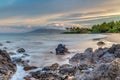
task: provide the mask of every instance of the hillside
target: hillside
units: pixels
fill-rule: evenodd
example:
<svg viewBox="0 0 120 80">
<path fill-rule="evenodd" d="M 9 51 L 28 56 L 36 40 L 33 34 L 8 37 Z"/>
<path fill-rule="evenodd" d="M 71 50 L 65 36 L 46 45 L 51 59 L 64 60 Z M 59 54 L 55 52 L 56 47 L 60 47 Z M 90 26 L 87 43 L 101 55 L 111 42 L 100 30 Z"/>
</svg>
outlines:
<svg viewBox="0 0 120 80">
<path fill-rule="evenodd" d="M 55 29 L 43 28 L 39 28 L 41 29 L 37 29 L 29 32 L 30 33 L 51 33 L 49 34 L 54 33 L 62 33 L 66 31 L 64 30 L 59 29 Z"/>
</svg>

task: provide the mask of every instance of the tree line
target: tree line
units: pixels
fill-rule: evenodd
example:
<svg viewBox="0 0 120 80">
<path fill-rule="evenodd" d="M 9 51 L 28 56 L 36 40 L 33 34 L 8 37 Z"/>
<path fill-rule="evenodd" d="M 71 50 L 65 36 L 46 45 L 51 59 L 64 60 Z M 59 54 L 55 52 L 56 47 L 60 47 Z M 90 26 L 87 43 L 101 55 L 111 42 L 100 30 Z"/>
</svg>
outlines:
<svg viewBox="0 0 120 80">
<path fill-rule="evenodd" d="M 69 28 L 66 28 L 67 32 L 64 33 L 119 33 L 120 31 L 120 21 L 112 21 L 110 22 L 104 22 L 100 24 L 93 25 L 92 27 L 88 28 L 82 28 L 74 26 Z"/>
</svg>

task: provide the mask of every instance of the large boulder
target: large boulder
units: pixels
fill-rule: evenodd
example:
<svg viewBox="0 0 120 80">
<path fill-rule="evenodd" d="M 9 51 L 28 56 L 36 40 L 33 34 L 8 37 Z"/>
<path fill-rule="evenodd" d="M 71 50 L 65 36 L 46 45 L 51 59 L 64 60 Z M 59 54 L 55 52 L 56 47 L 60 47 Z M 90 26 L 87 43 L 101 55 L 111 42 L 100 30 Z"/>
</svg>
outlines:
<svg viewBox="0 0 120 80">
<path fill-rule="evenodd" d="M 56 55 L 65 55 L 65 53 L 69 53 L 69 52 L 65 45 L 61 44 L 59 44 L 55 50 L 56 50 Z"/>
<path fill-rule="evenodd" d="M 9 80 L 14 73 L 16 72 L 16 66 L 12 61 L 9 55 L 6 51 L 0 50 L 0 80 Z"/>
</svg>

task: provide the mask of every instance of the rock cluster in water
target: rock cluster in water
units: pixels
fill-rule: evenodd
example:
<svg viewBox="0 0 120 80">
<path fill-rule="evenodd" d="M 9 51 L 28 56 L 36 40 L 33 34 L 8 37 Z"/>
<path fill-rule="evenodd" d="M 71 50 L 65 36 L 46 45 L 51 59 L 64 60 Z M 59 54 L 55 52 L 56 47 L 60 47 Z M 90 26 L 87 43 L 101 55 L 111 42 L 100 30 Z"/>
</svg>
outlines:
<svg viewBox="0 0 120 80">
<path fill-rule="evenodd" d="M 9 54 L 12 55 L 16 55 L 16 53 L 11 52 L 7 53 L 6 51 L 0 50 L 0 80 L 9 80 L 11 77 L 16 71 L 16 65 L 14 64 L 21 65 L 25 68 L 22 68 L 29 74 L 24 77 L 24 80 L 120 80 L 120 44 L 115 44 L 108 48 L 99 48 L 93 51 L 93 49 L 92 48 L 88 48 L 82 53 L 78 53 L 74 55 L 74 56 L 69 59 L 69 64 L 65 64 L 61 65 L 57 63 L 55 63 L 49 66 L 44 66 L 41 70 L 41 68 L 35 66 L 31 66 L 29 63 L 29 60 L 24 60 L 24 57 L 29 56 L 28 54 L 25 54 L 25 49 L 23 48 L 18 49 L 17 52 L 21 54 L 23 54 L 24 55 L 18 58 L 14 57 L 10 58 Z M 65 52 L 69 52 L 68 50 L 64 45 L 60 44 L 56 49 L 56 55 L 62 55 L 67 53 Z"/>
<path fill-rule="evenodd" d="M 46 66 L 43 68 L 36 71 L 30 71 L 29 76 L 28 74 L 25 78 L 25 80 L 33 80 L 31 79 L 40 80 L 120 80 L 120 44 L 115 44 L 111 46 L 113 47 L 107 48 L 99 48 L 94 51 L 93 50 L 92 48 L 88 48 L 83 52 L 85 53 L 79 53 L 75 54 L 72 58 L 69 59 L 69 64 L 60 65 L 57 63 L 53 64 L 50 66 Z"/>
</svg>

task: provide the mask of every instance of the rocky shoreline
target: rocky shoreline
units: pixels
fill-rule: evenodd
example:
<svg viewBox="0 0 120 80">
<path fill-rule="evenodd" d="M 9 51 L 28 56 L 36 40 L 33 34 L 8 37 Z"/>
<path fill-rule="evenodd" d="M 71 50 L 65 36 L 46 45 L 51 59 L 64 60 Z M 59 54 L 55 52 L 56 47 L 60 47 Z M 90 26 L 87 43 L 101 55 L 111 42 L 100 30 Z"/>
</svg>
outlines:
<svg viewBox="0 0 120 80">
<path fill-rule="evenodd" d="M 33 79 L 38 80 L 120 80 L 120 49 L 120 44 L 115 44 L 108 48 L 99 48 L 94 51 L 93 50 L 92 48 L 88 48 L 83 52 L 85 53 L 78 53 L 73 56 L 69 61 L 69 64 L 60 65 L 57 63 L 53 64 L 50 66 L 46 66 L 43 68 L 34 72 L 35 71 L 31 71 L 25 78 L 25 80 L 29 80 Z"/>
<path fill-rule="evenodd" d="M 2 50 L 0 50 L 0 80 L 9 80 L 16 71 L 16 64 L 14 64 L 9 55 L 6 51 Z"/>
<path fill-rule="evenodd" d="M 27 73 L 22 80 L 120 80 L 120 44 L 114 44 L 110 47 L 101 47 L 95 50 L 91 49 L 93 48 L 88 48 L 82 53 L 77 53 L 72 57 L 69 60 L 69 64 L 65 64 L 61 65 L 59 63 L 55 63 L 49 66 L 45 66 L 42 68 L 30 65 L 29 62 L 31 61 L 28 59 L 26 59 L 29 55 L 24 52 L 27 51 L 23 48 L 19 48 L 19 49 L 15 51 L 19 53 L 17 54 L 13 52 L 7 52 L 7 47 L 6 50 L 0 50 L 0 75 L 0 80 L 14 80 L 12 76 L 14 76 L 14 75 L 17 70 L 17 65 L 20 66 L 22 66 L 24 71 Z M 54 50 L 56 50 L 56 54 L 53 55 L 62 55 L 71 54 L 67 48 L 66 49 L 65 45 L 59 44 L 57 48 Z M 13 56 L 18 54 L 22 55 L 19 57 Z M 8 42 L 7 40 L 8 45 L 10 43 L 10 41 Z M 0 45 L 1 46 L 3 46 L 3 44 Z"/>
</svg>

